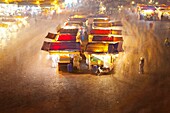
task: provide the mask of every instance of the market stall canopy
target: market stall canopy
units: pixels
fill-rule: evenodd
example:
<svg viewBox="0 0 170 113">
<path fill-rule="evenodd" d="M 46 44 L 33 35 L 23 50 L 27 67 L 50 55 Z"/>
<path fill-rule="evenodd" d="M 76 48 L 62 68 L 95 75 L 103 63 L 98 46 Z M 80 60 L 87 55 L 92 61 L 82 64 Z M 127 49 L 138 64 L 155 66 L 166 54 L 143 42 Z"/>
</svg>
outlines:
<svg viewBox="0 0 170 113">
<path fill-rule="evenodd" d="M 80 25 L 78 26 L 83 26 L 83 22 L 75 21 L 69 21 L 64 24 L 67 26 L 75 26 Z"/>
<path fill-rule="evenodd" d="M 67 34 L 60 34 L 57 39 L 57 41 L 71 41 L 76 42 L 76 36 L 75 35 Z"/>
<path fill-rule="evenodd" d="M 79 29 L 65 29 L 61 28 L 58 32 L 61 34 L 65 34 L 68 33 L 73 35 L 77 35 Z"/>
<path fill-rule="evenodd" d="M 109 22 L 111 20 L 108 18 L 94 18 L 93 22 L 96 22 L 94 23 L 99 22 Z"/>
<path fill-rule="evenodd" d="M 0 23 L 0 28 L 8 28 L 9 27 L 8 24 Z"/>
<path fill-rule="evenodd" d="M 110 18 L 106 15 L 102 14 L 97 14 L 99 15 L 89 15 L 88 18 Z"/>
<path fill-rule="evenodd" d="M 120 21 L 110 21 L 112 24 L 112 26 L 123 26 L 122 22 Z"/>
<path fill-rule="evenodd" d="M 111 27 L 112 25 L 112 23 L 108 22 L 94 22 L 93 25 L 95 27 Z"/>
<path fill-rule="evenodd" d="M 56 39 L 56 41 L 74 41 L 75 43 L 76 39 L 76 35 L 74 34 L 68 34 L 70 33 L 62 34 L 57 34 L 51 33 L 49 32 L 45 38 L 54 39 Z"/>
<path fill-rule="evenodd" d="M 15 22 L 17 21 L 13 18 L 2 18 L 2 22 Z"/>
<path fill-rule="evenodd" d="M 113 41 L 114 39 L 114 37 L 113 36 L 109 37 L 110 36 L 93 36 L 92 42 L 93 41 Z"/>
<path fill-rule="evenodd" d="M 14 4 L 18 3 L 16 4 L 19 5 L 31 5 L 34 6 L 32 5 L 36 6 L 38 5 L 45 6 L 51 6 L 52 5 L 52 1 L 55 1 L 53 0 L 0 0 L 0 3 Z M 62 0 L 58 0 L 59 3 L 62 3 L 64 1 Z"/>
<path fill-rule="evenodd" d="M 88 43 L 86 47 L 85 52 L 92 53 L 118 53 L 118 49 L 117 51 L 118 48 L 118 44 L 120 43 L 111 43 L 113 44 L 105 43 Z"/>
<path fill-rule="evenodd" d="M 85 18 L 70 18 L 67 20 L 71 21 L 75 21 L 82 22 L 86 22 L 87 19 Z"/>
<path fill-rule="evenodd" d="M 111 30 L 106 30 L 96 29 L 92 29 L 90 32 L 90 34 L 111 34 Z"/>
<path fill-rule="evenodd" d="M 47 36 L 44 38 L 55 39 L 57 35 L 57 34 L 52 33 L 48 32 Z"/>
<path fill-rule="evenodd" d="M 93 41 L 101 41 L 110 42 L 123 41 L 123 38 L 121 37 L 117 37 L 111 36 L 105 35 L 107 36 L 93 36 L 92 42 Z"/>
<path fill-rule="evenodd" d="M 109 34 L 118 35 L 122 35 L 122 30 L 114 30 L 100 29 L 92 29 L 90 32 L 90 34 Z"/>
<path fill-rule="evenodd" d="M 81 49 L 80 43 L 78 42 L 46 42 L 46 40 L 43 44 L 42 48 L 41 49 L 41 50 L 48 51 L 80 51 Z"/>
</svg>

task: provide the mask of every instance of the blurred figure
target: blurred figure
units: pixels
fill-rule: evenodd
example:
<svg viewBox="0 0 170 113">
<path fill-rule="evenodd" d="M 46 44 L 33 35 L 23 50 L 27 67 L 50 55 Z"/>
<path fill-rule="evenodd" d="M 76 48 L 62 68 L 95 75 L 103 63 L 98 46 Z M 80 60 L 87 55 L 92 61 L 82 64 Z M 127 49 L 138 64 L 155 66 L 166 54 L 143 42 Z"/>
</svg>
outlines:
<svg viewBox="0 0 170 113">
<path fill-rule="evenodd" d="M 88 40 L 88 35 L 86 30 L 84 33 L 84 39 L 87 40 Z"/>
<path fill-rule="evenodd" d="M 154 30 L 154 23 L 152 22 L 150 23 L 149 24 L 149 28 L 150 30 Z"/>
<path fill-rule="evenodd" d="M 126 20 L 129 21 L 129 17 L 130 16 L 126 15 Z"/>
<path fill-rule="evenodd" d="M 84 40 L 84 34 L 82 29 L 80 32 L 80 37 L 83 42 Z"/>
<path fill-rule="evenodd" d="M 151 23 L 153 22 L 149 23 L 150 28 L 154 27 L 153 26 L 153 23 Z"/>
<path fill-rule="evenodd" d="M 169 39 L 167 37 L 164 42 L 164 45 L 167 47 L 169 47 L 170 45 Z"/>
<path fill-rule="evenodd" d="M 59 56 L 57 55 L 53 55 L 51 56 L 52 60 L 52 68 L 58 68 Z"/>
<path fill-rule="evenodd" d="M 92 29 L 92 24 L 90 24 L 90 28 L 89 33 Z"/>
<path fill-rule="evenodd" d="M 99 66 L 98 65 L 97 76 L 100 76 L 102 74 L 103 70 L 102 71 L 103 65 Z"/>
<path fill-rule="evenodd" d="M 144 59 L 145 58 L 141 57 L 139 63 L 139 74 L 144 74 Z"/>
<path fill-rule="evenodd" d="M 79 55 L 74 55 L 73 60 L 73 67 L 76 67 L 79 71 L 80 69 L 80 63 L 82 59 L 83 58 Z"/>
</svg>

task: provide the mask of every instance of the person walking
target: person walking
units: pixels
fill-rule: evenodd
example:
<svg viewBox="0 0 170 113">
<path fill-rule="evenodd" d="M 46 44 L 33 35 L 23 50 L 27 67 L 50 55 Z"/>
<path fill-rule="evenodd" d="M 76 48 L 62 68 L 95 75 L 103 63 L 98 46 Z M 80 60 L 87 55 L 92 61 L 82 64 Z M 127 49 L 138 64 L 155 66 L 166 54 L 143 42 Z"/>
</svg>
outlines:
<svg viewBox="0 0 170 113">
<path fill-rule="evenodd" d="M 52 60 L 52 68 L 58 68 L 59 56 L 57 55 L 53 55 L 51 56 Z"/>
<path fill-rule="evenodd" d="M 164 42 L 164 45 L 167 47 L 169 47 L 170 45 L 169 39 L 167 37 Z"/>
<path fill-rule="evenodd" d="M 145 58 L 141 57 L 139 63 L 139 74 L 144 74 L 144 59 Z"/>
</svg>

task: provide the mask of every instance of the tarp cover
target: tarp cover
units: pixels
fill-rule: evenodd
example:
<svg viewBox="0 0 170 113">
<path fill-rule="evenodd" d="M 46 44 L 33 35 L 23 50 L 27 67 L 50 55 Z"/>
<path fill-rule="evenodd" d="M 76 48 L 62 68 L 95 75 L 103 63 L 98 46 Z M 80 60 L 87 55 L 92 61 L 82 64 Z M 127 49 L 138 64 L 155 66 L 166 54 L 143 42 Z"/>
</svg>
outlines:
<svg viewBox="0 0 170 113">
<path fill-rule="evenodd" d="M 65 34 L 68 33 L 73 35 L 77 35 L 78 29 L 62 29 L 64 28 L 60 29 L 58 32 L 61 34 Z"/>
<path fill-rule="evenodd" d="M 108 16 L 103 14 L 99 14 L 97 15 L 91 15 L 87 17 L 89 18 L 108 18 Z"/>
<path fill-rule="evenodd" d="M 111 30 L 107 30 L 97 29 L 92 29 L 90 32 L 90 34 L 111 34 Z"/>
<path fill-rule="evenodd" d="M 100 29 L 92 29 L 90 32 L 90 34 L 101 34 L 102 35 L 103 34 L 108 35 L 109 34 L 118 35 L 122 35 L 122 30 L 114 30 Z"/>
<path fill-rule="evenodd" d="M 112 25 L 112 23 L 106 22 L 101 23 L 103 22 L 96 22 L 98 23 L 94 23 L 92 24 L 96 27 L 111 27 Z"/>
<path fill-rule="evenodd" d="M 41 50 L 48 51 L 50 47 L 51 42 L 48 42 L 44 41 L 43 45 L 41 49 Z"/>
<path fill-rule="evenodd" d="M 94 53 L 117 53 L 118 52 L 117 48 L 118 50 L 118 45 L 119 43 L 110 44 L 106 43 L 88 43 L 86 47 L 86 48 L 85 52 Z"/>
<path fill-rule="evenodd" d="M 81 49 L 80 43 L 78 42 L 44 42 L 42 47 L 41 50 L 50 51 L 80 51 Z"/>
<path fill-rule="evenodd" d="M 56 43 L 51 43 L 49 51 L 50 50 L 55 50 L 53 51 L 57 50 L 55 51 L 59 50 L 63 50 L 74 51 L 80 51 L 80 43 L 76 42 L 54 42 Z"/>
<path fill-rule="evenodd" d="M 117 35 L 122 35 L 122 30 L 112 30 L 112 33 L 110 34 Z"/>
<path fill-rule="evenodd" d="M 100 18 L 96 18 L 98 19 L 94 19 L 93 22 L 109 22 L 109 19 L 106 19 L 102 18 L 104 19 Z"/>
<path fill-rule="evenodd" d="M 67 34 L 60 34 L 58 37 L 57 41 L 76 41 L 76 36 L 75 35 Z"/>
<path fill-rule="evenodd" d="M 75 21 L 70 21 L 65 25 L 69 25 L 71 26 L 74 25 L 72 26 L 76 25 L 83 26 L 83 22 Z"/>
<path fill-rule="evenodd" d="M 48 32 L 47 36 L 44 38 L 55 39 L 55 37 L 58 35 L 53 33 Z"/>
<path fill-rule="evenodd" d="M 112 21 L 112 26 L 123 26 L 121 21 L 114 21 L 113 23 Z"/>
<path fill-rule="evenodd" d="M 92 42 L 93 41 L 113 41 L 114 39 L 114 37 L 113 36 L 109 37 L 110 36 L 93 36 Z"/>
<path fill-rule="evenodd" d="M 69 21 L 77 21 L 82 22 L 86 22 L 87 19 L 85 18 L 69 18 Z"/>
</svg>

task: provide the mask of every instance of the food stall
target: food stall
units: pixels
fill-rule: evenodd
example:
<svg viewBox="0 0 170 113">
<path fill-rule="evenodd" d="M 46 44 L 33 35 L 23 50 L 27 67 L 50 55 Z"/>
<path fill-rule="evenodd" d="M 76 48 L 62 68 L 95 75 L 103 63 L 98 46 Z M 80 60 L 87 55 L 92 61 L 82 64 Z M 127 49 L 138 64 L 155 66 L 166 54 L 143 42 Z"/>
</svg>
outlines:
<svg viewBox="0 0 170 113">
<path fill-rule="evenodd" d="M 49 53 L 53 60 L 54 56 L 56 58 L 55 60 L 58 66 L 58 62 L 60 64 L 69 64 L 73 63 L 71 61 L 74 56 L 80 56 L 81 48 L 80 43 L 78 42 L 46 42 L 46 40 L 43 44 L 42 48 L 40 49 L 48 52 L 49 52 Z"/>
<path fill-rule="evenodd" d="M 84 53 L 86 58 L 86 64 L 88 65 L 89 71 L 90 69 L 93 73 L 97 74 L 99 73 L 99 69 L 98 71 L 99 67 L 103 73 L 108 73 L 112 71 L 114 67 L 114 62 L 118 56 L 120 51 L 118 49 L 119 44 L 118 42 L 116 43 L 98 43 L 90 42 L 92 43 L 88 43 L 87 45 Z"/>
</svg>

